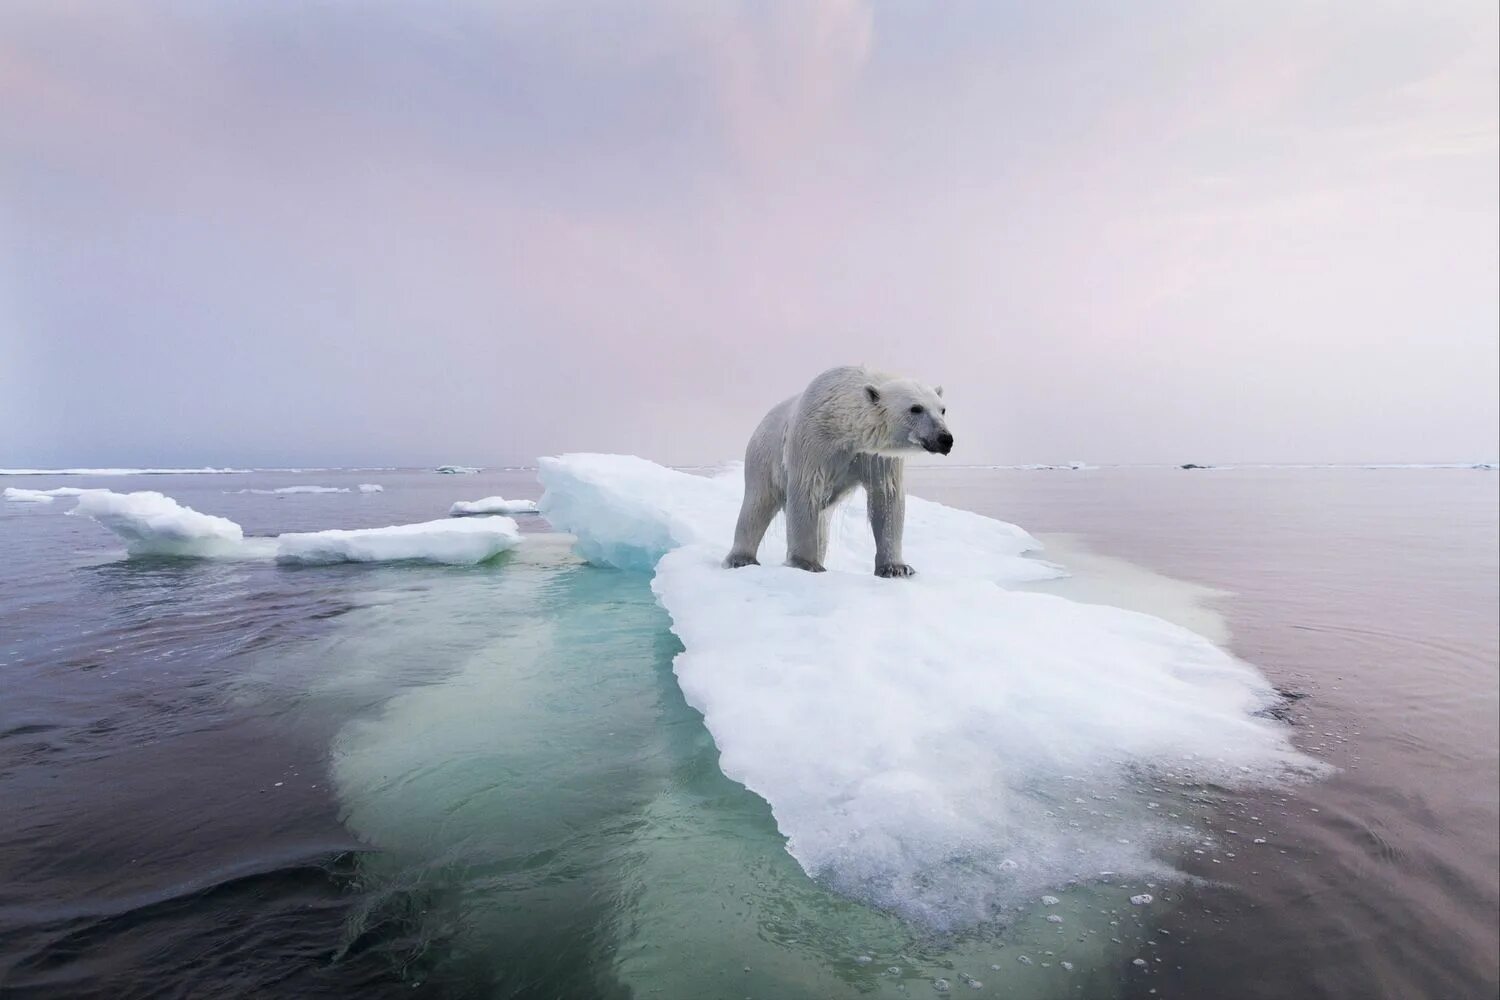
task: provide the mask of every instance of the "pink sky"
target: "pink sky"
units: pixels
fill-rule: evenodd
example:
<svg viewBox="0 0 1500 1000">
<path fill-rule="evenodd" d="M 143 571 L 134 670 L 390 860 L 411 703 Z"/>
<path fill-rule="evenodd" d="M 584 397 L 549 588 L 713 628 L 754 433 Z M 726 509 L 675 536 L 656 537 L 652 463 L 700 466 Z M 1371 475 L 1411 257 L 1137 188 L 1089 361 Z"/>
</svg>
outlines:
<svg viewBox="0 0 1500 1000">
<path fill-rule="evenodd" d="M 1500 294 L 1497 21 L 1494 3 L 1365 5 L 700 3 L 94 4 L 24 0 L 0 8 L 0 465 L 518 463 L 561 450 L 627 451 L 678 463 L 734 457 L 764 410 L 830 364 L 867 363 L 945 384 L 961 462 L 1492 461 L 1500 451 Z"/>
</svg>

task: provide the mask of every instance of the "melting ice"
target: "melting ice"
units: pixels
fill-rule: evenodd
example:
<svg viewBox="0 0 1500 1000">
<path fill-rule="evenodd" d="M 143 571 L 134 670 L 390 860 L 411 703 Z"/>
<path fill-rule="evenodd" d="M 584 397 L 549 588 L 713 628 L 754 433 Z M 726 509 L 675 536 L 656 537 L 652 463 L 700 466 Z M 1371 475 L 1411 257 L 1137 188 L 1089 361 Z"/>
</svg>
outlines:
<svg viewBox="0 0 1500 1000">
<path fill-rule="evenodd" d="M 131 555 L 159 555 L 238 559 L 268 559 L 297 564 L 356 562 L 419 561 L 454 565 L 473 565 L 520 545 L 521 537 L 516 523 L 509 518 L 494 517 L 470 521 L 443 520 L 378 528 L 289 533 L 270 538 L 245 537 L 240 524 L 223 517 L 201 513 L 157 492 L 145 491 L 122 494 L 105 490 L 83 491 L 76 508 L 68 513 L 92 518 L 124 540 Z"/>
<path fill-rule="evenodd" d="M 572 455 L 540 462 L 544 512 L 555 525 L 577 535 L 579 553 L 600 565 L 654 569 L 653 587 L 685 648 L 673 665 L 679 684 L 715 739 L 724 773 L 765 798 L 802 869 L 843 892 L 941 928 L 969 925 L 1072 879 L 1165 873 L 1160 848 L 1192 832 L 1150 807 L 1163 787 L 1264 782 L 1314 770 L 1314 763 L 1291 748 L 1284 726 L 1259 714 L 1278 697 L 1259 672 L 1189 630 L 1145 614 L 1016 589 L 1062 572 L 1031 556 L 1039 543 L 1015 526 L 911 497 L 904 551 L 920 575 L 894 582 L 873 577 L 873 544 L 857 497 L 835 516 L 826 574 L 809 574 L 776 565 L 785 539 L 776 524 L 761 550 L 766 565 L 729 571 L 719 566 L 732 534 L 741 488 L 737 474 L 705 479 L 624 456 Z"/>
</svg>

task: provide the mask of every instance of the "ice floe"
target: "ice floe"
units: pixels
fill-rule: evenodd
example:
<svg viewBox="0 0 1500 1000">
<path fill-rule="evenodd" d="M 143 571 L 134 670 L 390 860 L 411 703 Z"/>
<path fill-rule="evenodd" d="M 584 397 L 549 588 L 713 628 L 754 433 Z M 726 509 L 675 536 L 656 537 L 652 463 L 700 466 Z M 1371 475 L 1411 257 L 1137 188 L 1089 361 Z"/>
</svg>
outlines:
<svg viewBox="0 0 1500 1000">
<path fill-rule="evenodd" d="M 357 486 L 359 492 L 363 494 L 368 494 L 384 492 L 384 488 L 381 484 L 366 483 L 362 483 Z"/>
<path fill-rule="evenodd" d="M 72 487 L 61 487 L 45 490 L 40 490 L 12 487 L 6 487 L 3 492 L 4 499 L 13 502 L 50 503 L 59 497 L 76 497 L 88 492 L 96 491 Z"/>
<path fill-rule="evenodd" d="M 440 465 L 434 471 L 443 474 L 476 474 L 483 470 L 475 467 L 469 467 L 457 465 Z"/>
<path fill-rule="evenodd" d="M 500 496 L 491 496 L 474 501 L 457 501 L 450 507 L 450 516 L 460 516 L 529 513 L 537 513 L 539 504 L 531 500 L 509 500 Z"/>
<path fill-rule="evenodd" d="M 516 547 L 522 539 L 515 521 L 501 516 L 470 521 L 441 520 L 376 528 L 287 533 L 272 537 L 246 537 L 240 525 L 229 519 L 199 512 L 157 492 L 118 493 L 101 490 L 83 492 L 76 508 L 68 513 L 92 518 L 124 540 L 131 555 L 156 555 L 232 559 L 271 559 L 292 564 L 413 561 L 455 565 L 474 565 Z"/>
<path fill-rule="evenodd" d="M 371 529 L 335 530 L 280 535 L 277 540 L 276 559 L 283 563 L 317 564 L 343 562 L 381 562 L 411 560 L 458 565 L 474 565 L 518 546 L 521 539 L 516 523 L 509 518 L 495 517 L 469 521 L 444 520 Z"/>
<path fill-rule="evenodd" d="M 624 568 L 655 568 L 652 585 L 685 649 L 673 663 L 681 689 L 717 742 L 722 770 L 768 801 L 789 850 L 807 872 L 850 895 L 940 927 L 990 920 L 1005 907 L 1099 871 L 1166 874 L 1160 850 L 1183 836 L 1182 827 L 1145 806 L 1153 785 L 1248 784 L 1315 772 L 1318 766 L 1292 748 L 1283 725 L 1261 714 L 1278 696 L 1260 673 L 1189 630 L 1145 614 L 1017 589 L 1061 572 L 1029 555 L 1039 544 L 1015 526 L 914 498 L 908 499 L 905 555 L 919 576 L 898 582 L 873 577 L 873 546 L 858 498 L 835 515 L 826 575 L 777 566 L 784 546 L 778 522 L 762 547 L 763 566 L 723 570 L 741 490 L 737 477 L 700 478 L 625 456 L 572 455 L 541 460 L 542 510 L 557 527 L 574 533 L 585 559 Z"/>
</svg>

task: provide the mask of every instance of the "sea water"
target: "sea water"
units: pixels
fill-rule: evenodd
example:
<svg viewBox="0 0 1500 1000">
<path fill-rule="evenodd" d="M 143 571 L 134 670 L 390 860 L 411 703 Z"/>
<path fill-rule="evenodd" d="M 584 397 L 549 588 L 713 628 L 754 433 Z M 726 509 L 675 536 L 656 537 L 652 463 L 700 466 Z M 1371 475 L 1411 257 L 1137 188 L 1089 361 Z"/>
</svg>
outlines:
<svg viewBox="0 0 1500 1000">
<path fill-rule="evenodd" d="M 133 558 L 102 527 L 62 514 L 74 501 L 0 508 L 0 544 L 9 565 L 0 587 L 0 768 L 12 822 L 0 832 L 4 899 L 0 981 L 19 989 L 83 996 L 130 990 L 498 996 L 1142 995 L 1216 982 L 1224 995 L 1256 995 L 1289 981 L 1311 996 L 1483 989 L 1493 981 L 1493 804 L 1495 736 L 1481 709 L 1494 706 L 1493 474 L 1447 470 L 1215 472 L 1213 482 L 1174 470 L 952 471 L 912 477 L 929 495 L 1032 527 L 1074 577 L 1034 585 L 1067 598 L 1146 610 L 1231 647 L 1302 698 L 1285 704 L 1297 746 L 1340 767 L 1336 776 L 1268 792 L 1165 784 L 1122 803 L 1117 789 L 1077 788 L 1081 813 L 1162 812 L 1185 834 L 1160 848 L 1161 876 L 1100 872 L 1010 901 L 986 920 L 946 927 L 877 905 L 799 865 L 767 801 L 724 775 L 713 734 L 684 698 L 672 665 L 683 649 L 645 571 L 589 566 L 540 518 L 517 517 L 524 544 L 477 567 L 390 565 L 295 567 L 270 562 Z M 248 537 L 428 521 L 463 499 L 540 496 L 533 472 L 449 478 L 411 471 L 83 480 L 82 487 L 151 488 L 243 526 Z M 1417 602 L 1357 571 L 1368 555 L 1337 538 L 1324 503 L 1358 512 L 1351 530 L 1436 594 Z M 1392 732 L 1391 694 L 1377 684 L 1346 692 L 1360 650 L 1400 683 L 1417 708 Z M 1420 655 L 1393 661 L 1332 640 L 1361 625 Z M 1278 927 L 1316 928 L 1361 920 L 1372 944 L 1304 941 Z M 1459 767 L 1473 780 L 1467 796 L 1449 797 L 1431 774 Z M 378 482 L 383 492 L 237 493 L 302 485 L 354 488 Z M 1325 886 L 1313 911 L 1292 902 L 1306 886 Z M 1352 890 L 1341 876 L 1353 866 L 1367 884 Z M 1328 595 L 1297 582 L 1332 578 Z M 1270 524 L 1249 512 L 1272 499 Z"/>
</svg>

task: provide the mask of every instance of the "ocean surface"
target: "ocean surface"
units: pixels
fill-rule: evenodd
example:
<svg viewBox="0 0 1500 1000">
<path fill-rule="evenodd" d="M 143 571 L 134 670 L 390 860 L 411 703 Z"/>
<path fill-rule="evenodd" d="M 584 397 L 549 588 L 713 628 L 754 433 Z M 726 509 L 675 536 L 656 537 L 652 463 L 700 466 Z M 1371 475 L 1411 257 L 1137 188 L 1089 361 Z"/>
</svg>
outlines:
<svg viewBox="0 0 1500 1000">
<path fill-rule="evenodd" d="M 670 669 L 680 646 L 644 575 L 587 566 L 540 516 L 518 516 L 526 544 L 480 567 L 396 564 L 289 567 L 270 562 L 126 557 L 121 541 L 93 521 L 65 515 L 74 500 L 0 505 L 0 997 L 748 997 L 977 996 L 1044 997 L 1493 997 L 1500 988 L 1500 475 L 1479 469 L 986 470 L 922 465 L 910 471 L 912 493 L 1025 526 L 1074 577 L 1051 586 L 1072 599 L 1128 605 L 1185 623 L 1257 666 L 1282 692 L 1294 743 L 1333 767 L 1322 779 L 1257 791 L 1197 788 L 1179 806 L 1199 839 L 1172 848 L 1148 906 L 1122 904 L 1115 886 L 1059 885 L 1057 898 L 990 925 L 943 933 L 861 905 L 807 875 L 788 854 L 766 802 L 722 775 L 714 743 Z M 402 524 L 442 517 L 456 499 L 540 497 L 534 471 L 449 476 L 406 470 L 93 477 L 0 476 L 0 487 L 150 489 L 242 524 L 247 535 Z M 272 494 L 236 491 L 380 483 L 384 492 Z M 1044 720 L 1065 739 L 1069 718 Z"/>
</svg>

